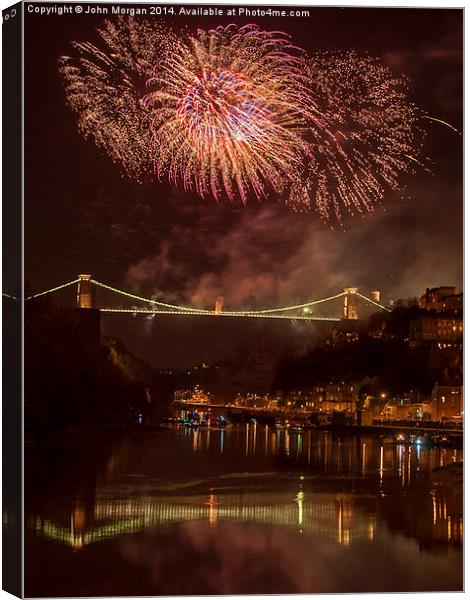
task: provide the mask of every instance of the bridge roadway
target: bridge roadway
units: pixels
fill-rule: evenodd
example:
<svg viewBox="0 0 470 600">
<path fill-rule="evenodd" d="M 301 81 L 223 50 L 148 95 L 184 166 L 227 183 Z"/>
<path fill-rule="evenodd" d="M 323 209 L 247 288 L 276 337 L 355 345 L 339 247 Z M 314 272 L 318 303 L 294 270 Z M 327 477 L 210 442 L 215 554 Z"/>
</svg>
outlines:
<svg viewBox="0 0 470 600">
<path fill-rule="evenodd" d="M 306 314 L 252 314 L 245 312 L 237 312 L 229 311 L 217 313 L 213 311 L 165 310 L 158 310 L 134 308 L 129 309 L 119 308 L 110 308 L 105 307 L 97 309 L 104 315 L 120 314 L 130 314 L 134 316 L 141 315 L 153 316 L 162 315 L 168 315 L 175 316 L 180 315 L 193 316 L 245 318 L 256 318 L 284 320 L 318 321 L 333 322 L 337 322 L 344 321 L 344 318 L 334 317 L 325 317 Z"/>
</svg>

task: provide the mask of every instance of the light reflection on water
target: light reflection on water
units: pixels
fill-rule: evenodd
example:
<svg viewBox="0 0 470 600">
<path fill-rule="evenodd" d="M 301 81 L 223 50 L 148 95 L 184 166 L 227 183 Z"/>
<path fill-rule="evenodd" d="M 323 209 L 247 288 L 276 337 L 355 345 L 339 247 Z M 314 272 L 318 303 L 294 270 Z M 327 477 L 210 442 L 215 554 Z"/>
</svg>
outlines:
<svg viewBox="0 0 470 600">
<path fill-rule="evenodd" d="M 65 448 L 35 448 L 27 458 L 26 481 L 33 480 L 27 494 L 26 595 L 176 594 L 263 593 L 457 590 L 462 588 L 462 501 L 461 476 L 455 466 L 453 475 L 435 468 L 461 462 L 462 451 L 446 448 L 431 448 L 388 444 L 376 437 L 339 435 L 326 432 L 278 430 L 250 425 L 234 429 L 176 429 L 83 445 L 70 444 Z M 54 579 L 52 568 L 68 575 Z M 98 577 L 94 566 L 97 559 L 102 567 Z M 189 567 L 191 576 L 181 576 Z"/>
</svg>

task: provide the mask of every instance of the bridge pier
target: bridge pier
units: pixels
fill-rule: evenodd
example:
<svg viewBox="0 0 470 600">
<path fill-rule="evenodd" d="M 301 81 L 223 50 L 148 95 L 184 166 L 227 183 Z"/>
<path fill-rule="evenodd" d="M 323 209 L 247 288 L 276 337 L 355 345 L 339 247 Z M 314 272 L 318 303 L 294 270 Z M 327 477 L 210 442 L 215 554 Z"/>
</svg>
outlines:
<svg viewBox="0 0 470 600">
<path fill-rule="evenodd" d="M 223 312 L 224 298 L 220 296 L 215 298 L 215 302 L 214 309 L 215 314 L 220 314 Z"/>
<path fill-rule="evenodd" d="M 93 292 L 90 274 L 78 274 L 77 300 L 77 307 L 82 308 L 91 309 L 94 305 Z"/>
<path fill-rule="evenodd" d="M 92 276 L 89 274 L 78 274 L 77 299 L 77 306 L 74 310 L 80 324 L 80 334 L 87 343 L 93 346 L 99 346 L 101 343 L 101 313 L 100 309 L 95 307 L 95 291 L 93 283 L 91 281 Z"/>
</svg>

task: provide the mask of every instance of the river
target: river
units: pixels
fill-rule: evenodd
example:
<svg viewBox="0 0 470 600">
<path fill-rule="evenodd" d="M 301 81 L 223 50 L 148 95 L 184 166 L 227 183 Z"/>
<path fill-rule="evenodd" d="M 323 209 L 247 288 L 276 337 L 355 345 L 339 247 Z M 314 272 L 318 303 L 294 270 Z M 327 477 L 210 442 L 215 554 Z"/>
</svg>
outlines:
<svg viewBox="0 0 470 600">
<path fill-rule="evenodd" d="M 463 459 L 461 450 L 387 444 L 377 436 L 336 434 L 328 432 L 278 430 L 253 424 L 233 429 L 193 429 L 169 428 L 165 430 L 31 445 L 26 451 L 25 596 L 65 596 L 361 592 L 450 591 L 462 589 L 462 479 L 458 464 Z"/>
</svg>

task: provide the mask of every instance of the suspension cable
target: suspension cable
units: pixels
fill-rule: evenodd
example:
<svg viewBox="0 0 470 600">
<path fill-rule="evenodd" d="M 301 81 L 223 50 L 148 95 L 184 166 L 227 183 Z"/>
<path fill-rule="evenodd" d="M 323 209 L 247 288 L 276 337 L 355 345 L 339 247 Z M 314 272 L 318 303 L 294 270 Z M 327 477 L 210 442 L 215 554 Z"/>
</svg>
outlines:
<svg viewBox="0 0 470 600">
<path fill-rule="evenodd" d="M 47 294 L 53 293 L 70 286 L 75 284 L 79 282 L 81 280 L 78 278 L 74 280 L 60 285 L 36 294 L 34 294 L 24 299 L 26 300 L 26 301 L 43 296 Z"/>
<path fill-rule="evenodd" d="M 325 298 L 301 304 L 284 307 L 279 308 L 259 310 L 249 311 L 243 311 L 243 314 L 251 314 L 255 315 L 266 314 L 270 313 L 279 312 L 304 308 L 329 301 L 339 298 L 345 295 L 345 292 L 341 292 L 341 293 Z M 223 311 L 230 315 L 231 311 Z"/>
<path fill-rule="evenodd" d="M 137 300 L 172 309 L 181 311 L 181 310 L 198 313 L 204 313 L 208 312 L 207 310 L 188 307 L 184 307 L 166 303 L 136 295 L 113 287 L 93 279 L 90 279 L 90 282 L 97 286 L 121 295 Z"/>
<path fill-rule="evenodd" d="M 118 294 L 137 300 L 176 310 L 181 311 L 185 311 L 203 314 L 213 313 L 206 309 L 200 309 L 175 305 L 161 302 L 153 299 L 147 298 L 118 289 L 93 279 L 89 281 L 98 286 Z M 260 310 L 240 311 L 223 311 L 224 314 L 236 316 L 243 315 L 258 315 L 304 308 L 339 298 L 345 295 L 345 291 L 336 295 L 322 299 L 296 305 L 278 308 Z"/>
<path fill-rule="evenodd" d="M 390 309 L 371 299 L 367 297 L 356 291 L 355 294 L 364 300 L 379 307 L 380 308 L 388 312 L 391 312 L 391 309 Z"/>
</svg>

